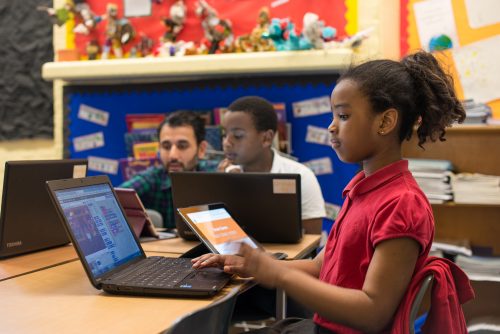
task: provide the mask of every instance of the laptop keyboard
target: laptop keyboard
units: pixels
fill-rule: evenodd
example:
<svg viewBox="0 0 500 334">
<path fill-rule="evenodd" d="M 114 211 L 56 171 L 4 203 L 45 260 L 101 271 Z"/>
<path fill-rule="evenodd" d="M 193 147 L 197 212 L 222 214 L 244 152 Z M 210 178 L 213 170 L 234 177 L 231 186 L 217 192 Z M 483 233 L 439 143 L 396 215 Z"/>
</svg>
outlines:
<svg viewBox="0 0 500 334">
<path fill-rule="evenodd" d="M 145 260 L 140 262 L 137 266 L 132 266 L 132 268 L 128 268 L 112 277 L 113 283 L 122 285 L 150 287 L 173 288 L 186 277 L 195 271 L 192 267 L 190 259 L 184 258 L 149 257 Z"/>
</svg>

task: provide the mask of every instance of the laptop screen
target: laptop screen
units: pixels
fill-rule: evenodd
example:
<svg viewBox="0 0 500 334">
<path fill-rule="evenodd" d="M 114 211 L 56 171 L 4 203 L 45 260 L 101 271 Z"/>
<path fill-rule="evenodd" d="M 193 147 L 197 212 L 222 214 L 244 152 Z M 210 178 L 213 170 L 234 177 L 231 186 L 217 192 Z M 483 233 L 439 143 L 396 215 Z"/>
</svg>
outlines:
<svg viewBox="0 0 500 334">
<path fill-rule="evenodd" d="M 173 204 L 175 209 L 210 203 L 225 203 L 236 220 L 244 231 L 260 242 L 296 243 L 302 238 L 300 174 L 248 173 L 176 172 L 171 174 Z M 176 214 L 176 226 L 181 237 L 188 239 L 198 240 L 194 234 L 182 220 L 180 216 Z M 251 205 L 248 203 L 251 198 Z"/>
<path fill-rule="evenodd" d="M 99 184 L 54 191 L 76 242 L 94 276 L 98 277 L 112 270 L 125 263 L 141 256 L 141 251 L 132 233 L 111 189 L 108 184 Z"/>
<path fill-rule="evenodd" d="M 72 178 L 81 178 L 86 176 L 87 159 L 62 160 L 45 160 L 11 161 L 5 162 L 5 167 L 3 184 L 2 208 L 0 212 L 0 258 L 9 257 L 53 247 L 64 245 L 70 242 L 64 227 L 61 223 L 57 212 L 46 189 L 45 181 Z"/>
</svg>

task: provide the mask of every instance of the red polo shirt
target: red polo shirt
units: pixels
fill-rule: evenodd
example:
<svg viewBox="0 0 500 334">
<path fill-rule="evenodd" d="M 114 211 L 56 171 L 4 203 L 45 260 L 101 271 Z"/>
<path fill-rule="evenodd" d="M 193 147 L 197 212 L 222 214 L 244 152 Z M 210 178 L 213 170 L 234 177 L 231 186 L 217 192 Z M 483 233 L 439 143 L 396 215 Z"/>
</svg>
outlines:
<svg viewBox="0 0 500 334">
<path fill-rule="evenodd" d="M 421 252 L 416 264 L 416 271 L 420 268 L 428 255 L 434 235 L 434 221 L 431 207 L 426 197 L 417 184 L 408 168 L 408 161 L 400 160 L 385 167 L 366 177 L 363 171 L 358 173 L 345 188 L 343 194 L 345 201 L 329 236 L 325 248 L 324 259 L 320 274 L 320 280 L 341 287 L 361 290 L 365 279 L 366 274 L 377 244 L 388 239 L 407 237 L 415 240 L 421 245 Z M 334 323 L 316 314 L 313 320 L 318 324 L 337 333 L 362 333 L 356 330 Z"/>
</svg>

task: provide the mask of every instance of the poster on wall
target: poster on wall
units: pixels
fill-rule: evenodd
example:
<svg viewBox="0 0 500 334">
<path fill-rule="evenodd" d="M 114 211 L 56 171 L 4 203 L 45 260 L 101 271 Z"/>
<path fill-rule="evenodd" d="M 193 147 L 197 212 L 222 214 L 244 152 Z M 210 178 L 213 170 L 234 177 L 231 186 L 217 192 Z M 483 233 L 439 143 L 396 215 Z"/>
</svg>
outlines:
<svg viewBox="0 0 500 334">
<path fill-rule="evenodd" d="M 486 103 L 500 98 L 500 93 L 498 87 L 500 87 L 500 66 L 498 62 L 498 54 L 490 50 L 497 50 L 500 46 L 500 36 L 482 40 L 453 50 L 453 55 L 464 93 L 465 97 L 469 99 L 473 99 L 478 102 Z"/>
<path fill-rule="evenodd" d="M 490 10 L 498 6 L 498 0 L 465 0 L 466 7 L 467 11 L 469 24 L 471 28 L 478 29 L 483 27 L 500 23 L 500 15 L 498 10 Z"/>
<path fill-rule="evenodd" d="M 420 2 L 414 4 L 415 19 L 417 24 L 418 34 L 422 48 L 429 51 L 429 43 L 434 36 L 444 35 L 448 36 L 451 40 L 454 47 L 459 45 L 451 0 L 428 0 Z"/>
</svg>

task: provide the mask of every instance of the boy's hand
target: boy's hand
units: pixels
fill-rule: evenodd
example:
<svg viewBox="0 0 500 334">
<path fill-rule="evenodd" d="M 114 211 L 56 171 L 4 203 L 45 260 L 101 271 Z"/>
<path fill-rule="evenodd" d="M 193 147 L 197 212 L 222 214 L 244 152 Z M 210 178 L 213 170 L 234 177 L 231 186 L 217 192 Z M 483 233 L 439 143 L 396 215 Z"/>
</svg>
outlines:
<svg viewBox="0 0 500 334">
<path fill-rule="evenodd" d="M 217 170 L 219 172 L 242 172 L 241 168 L 237 165 L 234 165 L 232 161 L 226 158 L 219 163 Z"/>
</svg>

